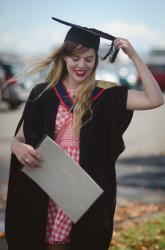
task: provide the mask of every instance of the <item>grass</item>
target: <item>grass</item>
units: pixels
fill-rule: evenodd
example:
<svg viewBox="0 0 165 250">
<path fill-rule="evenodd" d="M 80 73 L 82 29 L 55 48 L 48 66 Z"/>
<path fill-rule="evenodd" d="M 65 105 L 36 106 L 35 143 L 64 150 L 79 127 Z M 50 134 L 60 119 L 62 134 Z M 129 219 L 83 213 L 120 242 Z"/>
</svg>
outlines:
<svg viewBox="0 0 165 250">
<path fill-rule="evenodd" d="M 160 218 L 150 220 L 143 222 L 139 222 L 132 225 L 130 227 L 120 228 L 116 231 L 114 231 L 114 234 L 111 247 L 110 250 L 165 250 L 165 215 L 163 216 L 158 217 Z"/>
</svg>

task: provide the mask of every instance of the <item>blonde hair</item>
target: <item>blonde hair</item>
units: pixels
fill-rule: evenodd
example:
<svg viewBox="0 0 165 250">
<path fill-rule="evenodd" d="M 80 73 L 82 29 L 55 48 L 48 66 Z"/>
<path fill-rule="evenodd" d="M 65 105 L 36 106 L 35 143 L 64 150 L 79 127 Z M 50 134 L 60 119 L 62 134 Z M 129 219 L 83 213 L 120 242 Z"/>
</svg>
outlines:
<svg viewBox="0 0 165 250">
<path fill-rule="evenodd" d="M 48 57 L 37 64 L 35 68 L 28 73 L 30 74 L 34 74 L 46 68 L 44 67 L 51 65 L 51 68 L 47 75 L 45 79 L 48 84 L 44 90 L 40 93 L 38 97 L 39 97 L 48 89 L 57 84 L 60 79 L 62 80 L 67 74 L 66 64 L 65 64 L 64 60 L 64 56 L 69 56 L 86 51 L 88 49 L 74 42 L 67 41 L 58 49 Z M 73 112 L 74 112 L 75 116 L 75 120 L 74 127 L 77 132 L 84 124 L 82 124 L 82 118 L 85 113 L 86 113 L 88 109 L 91 113 L 91 120 L 92 116 L 91 103 L 91 98 L 92 92 L 95 87 L 95 73 L 98 62 L 98 55 L 96 51 L 95 56 L 95 64 L 92 72 L 90 76 L 79 86 L 77 94 L 76 101 Z"/>
</svg>

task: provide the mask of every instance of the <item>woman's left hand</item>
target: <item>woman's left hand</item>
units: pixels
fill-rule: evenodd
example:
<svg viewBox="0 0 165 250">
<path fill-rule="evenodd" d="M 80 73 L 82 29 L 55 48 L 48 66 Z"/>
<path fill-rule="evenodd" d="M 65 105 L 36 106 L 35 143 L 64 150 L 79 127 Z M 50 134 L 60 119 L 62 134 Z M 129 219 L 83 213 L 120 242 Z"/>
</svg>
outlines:
<svg viewBox="0 0 165 250">
<path fill-rule="evenodd" d="M 125 54 L 127 54 L 130 59 L 132 59 L 133 56 L 137 54 L 135 50 L 129 41 L 126 39 L 118 37 L 118 39 L 117 37 L 114 41 L 114 46 L 119 49 L 122 49 Z"/>
</svg>

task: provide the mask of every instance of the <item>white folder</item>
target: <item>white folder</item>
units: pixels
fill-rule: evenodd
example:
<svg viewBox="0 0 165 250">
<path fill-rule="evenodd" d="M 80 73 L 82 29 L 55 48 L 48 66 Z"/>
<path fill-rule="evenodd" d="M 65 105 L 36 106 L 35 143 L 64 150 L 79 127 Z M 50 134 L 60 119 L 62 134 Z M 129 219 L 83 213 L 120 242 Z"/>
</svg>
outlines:
<svg viewBox="0 0 165 250">
<path fill-rule="evenodd" d="M 41 164 L 41 167 L 30 170 L 24 167 L 22 171 L 35 181 L 55 202 L 70 218 L 75 224 L 80 218 L 103 192 L 103 191 L 93 179 L 83 170 L 81 166 L 77 163 L 58 145 L 47 135 L 40 144 L 37 149 L 41 154 L 44 160 Z"/>
</svg>

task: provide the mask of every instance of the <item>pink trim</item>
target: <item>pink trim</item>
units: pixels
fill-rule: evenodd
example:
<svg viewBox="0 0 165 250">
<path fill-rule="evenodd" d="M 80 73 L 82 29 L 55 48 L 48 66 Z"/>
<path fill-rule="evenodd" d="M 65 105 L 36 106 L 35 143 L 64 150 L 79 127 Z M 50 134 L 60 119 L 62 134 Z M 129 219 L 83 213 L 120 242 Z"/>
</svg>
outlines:
<svg viewBox="0 0 165 250">
<path fill-rule="evenodd" d="M 63 101 L 56 88 L 56 86 L 54 86 L 53 89 L 55 93 L 59 99 L 61 104 L 69 111 L 70 111 L 70 110 L 67 106 Z"/>
<path fill-rule="evenodd" d="M 56 85 L 54 85 L 53 88 L 54 91 L 58 98 L 59 98 L 60 102 L 63 106 L 64 107 L 70 112 L 70 110 L 67 106 L 63 101 L 56 88 Z M 93 101 L 95 101 L 99 96 L 105 92 L 105 89 L 102 89 L 97 95 L 92 98 Z M 67 90 L 64 84 L 62 83 L 67 93 L 68 93 Z M 72 99 L 70 98 L 69 93 L 68 96 L 70 99 L 72 103 L 73 103 Z"/>
<path fill-rule="evenodd" d="M 103 95 L 103 93 L 105 90 L 106 89 L 102 89 L 97 95 L 92 98 L 93 100 L 93 101 L 97 99 L 102 93 Z"/>
</svg>

